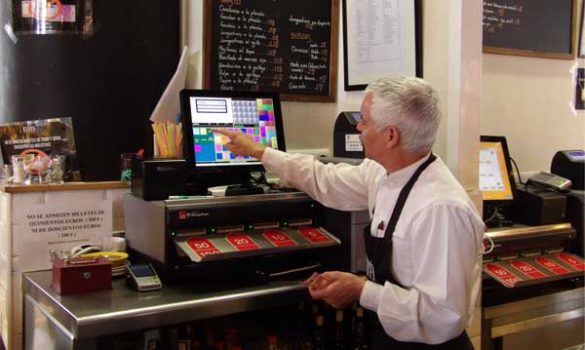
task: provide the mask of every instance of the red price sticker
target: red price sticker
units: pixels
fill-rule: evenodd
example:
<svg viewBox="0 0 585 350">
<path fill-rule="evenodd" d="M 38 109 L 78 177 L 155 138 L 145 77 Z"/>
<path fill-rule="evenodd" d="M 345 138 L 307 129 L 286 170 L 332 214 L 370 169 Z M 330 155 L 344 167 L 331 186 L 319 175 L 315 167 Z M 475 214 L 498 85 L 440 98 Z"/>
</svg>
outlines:
<svg viewBox="0 0 585 350">
<path fill-rule="evenodd" d="M 300 227 L 298 230 L 299 234 L 300 233 L 306 238 L 310 241 L 314 243 L 323 242 L 329 241 L 329 238 L 327 237 L 316 228 L 310 227 Z"/>
<path fill-rule="evenodd" d="M 243 251 L 256 250 L 261 248 L 250 236 L 244 234 L 236 233 L 229 233 L 226 238 L 229 243 L 236 249 L 239 251 Z"/>
<path fill-rule="evenodd" d="M 580 271 L 585 271 L 585 263 L 580 259 L 576 257 L 569 254 L 561 253 L 559 256 L 560 259 L 567 263 L 572 267 Z"/>
<path fill-rule="evenodd" d="M 537 263 L 557 275 L 561 275 L 569 273 L 569 271 L 555 262 L 547 258 L 543 257 L 539 257 L 535 259 Z"/>
<path fill-rule="evenodd" d="M 203 238 L 193 237 L 189 239 L 188 238 L 187 243 L 191 248 L 198 256 L 202 258 L 207 255 L 215 254 L 219 254 L 220 252 L 213 244 L 210 240 Z"/>
<path fill-rule="evenodd" d="M 516 269 L 532 279 L 537 279 L 544 278 L 547 276 L 538 270 L 533 266 L 523 261 L 512 261 L 511 264 Z"/>
<path fill-rule="evenodd" d="M 275 246 L 278 247 L 293 246 L 297 245 L 297 243 L 291 239 L 288 235 L 280 231 L 276 230 L 265 229 L 263 233 L 263 236 L 268 240 Z"/>
<path fill-rule="evenodd" d="M 499 280 L 503 282 L 505 284 L 509 286 L 512 286 L 518 282 L 518 278 L 515 276 L 509 271 L 502 267 L 498 265 L 492 264 L 487 264 L 486 268 L 490 272 Z"/>
</svg>

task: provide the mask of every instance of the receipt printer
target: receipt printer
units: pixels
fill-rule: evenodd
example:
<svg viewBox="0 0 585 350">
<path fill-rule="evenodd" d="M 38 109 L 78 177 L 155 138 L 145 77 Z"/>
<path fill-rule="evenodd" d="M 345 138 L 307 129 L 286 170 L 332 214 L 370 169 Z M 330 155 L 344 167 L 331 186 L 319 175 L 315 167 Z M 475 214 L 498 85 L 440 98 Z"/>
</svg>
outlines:
<svg viewBox="0 0 585 350">
<path fill-rule="evenodd" d="M 584 190 L 585 174 L 585 151 L 581 150 L 568 150 L 557 152 L 553 158 L 551 165 L 551 173 L 567 178 L 572 181 L 572 189 L 580 190 Z"/>
<path fill-rule="evenodd" d="M 564 194 L 560 194 L 538 186 L 528 184 L 523 187 L 517 188 L 516 196 L 514 202 L 514 220 L 520 223 L 534 226 L 561 223 L 565 222 L 565 218 L 567 198 Z"/>
<path fill-rule="evenodd" d="M 134 195 L 148 201 L 153 200 L 161 200 L 166 199 L 172 195 L 186 195 L 186 185 L 188 174 L 187 162 L 183 159 L 150 159 L 134 158 L 132 165 L 132 175 L 131 190 Z"/>
<path fill-rule="evenodd" d="M 356 127 L 363 117 L 359 111 L 344 111 L 339 114 L 334 125 L 333 148 L 333 157 L 354 158 L 364 158 L 364 150 L 360 138 L 360 134 Z"/>
</svg>

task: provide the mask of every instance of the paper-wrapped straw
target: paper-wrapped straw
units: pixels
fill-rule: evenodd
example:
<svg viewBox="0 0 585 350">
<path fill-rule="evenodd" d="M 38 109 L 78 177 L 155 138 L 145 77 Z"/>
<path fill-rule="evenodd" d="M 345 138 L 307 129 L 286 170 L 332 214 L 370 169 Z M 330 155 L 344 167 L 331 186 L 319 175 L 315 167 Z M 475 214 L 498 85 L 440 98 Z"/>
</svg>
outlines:
<svg viewBox="0 0 585 350">
<path fill-rule="evenodd" d="M 151 125 L 154 133 L 155 151 L 155 156 L 158 158 L 182 158 L 182 144 L 183 140 L 182 127 L 182 123 L 166 122 L 156 122 Z"/>
</svg>

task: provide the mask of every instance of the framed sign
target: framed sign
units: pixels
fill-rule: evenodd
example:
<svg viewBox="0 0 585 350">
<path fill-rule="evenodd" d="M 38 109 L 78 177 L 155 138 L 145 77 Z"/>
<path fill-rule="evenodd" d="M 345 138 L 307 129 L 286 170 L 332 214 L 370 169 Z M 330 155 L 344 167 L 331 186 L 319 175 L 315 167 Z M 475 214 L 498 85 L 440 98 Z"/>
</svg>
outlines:
<svg viewBox="0 0 585 350">
<path fill-rule="evenodd" d="M 282 100 L 328 102 L 335 102 L 337 79 L 337 63 L 339 0 L 240 0 L 234 1 L 210 0 L 204 2 L 204 87 L 214 90 L 260 91 L 279 92 Z"/>
<path fill-rule="evenodd" d="M 398 75 L 422 76 L 422 59 L 421 0 L 399 0 L 390 1 L 384 0 L 373 0 L 365 2 L 357 0 L 343 0 L 343 25 L 345 90 L 362 90 L 371 82 L 385 76 Z"/>
<path fill-rule="evenodd" d="M 64 176 L 67 181 L 73 180 L 79 178 L 79 171 L 72 119 L 70 118 L 52 118 L 50 119 L 35 120 L 0 124 L 0 143 L 1 157 L 3 164 L 10 164 L 11 157 L 15 155 L 23 156 L 27 154 L 32 154 L 41 156 L 62 155 L 66 163 L 66 167 Z"/>
<path fill-rule="evenodd" d="M 579 5 L 579 0 L 517 0 L 513 1 L 505 0 L 483 0 L 483 52 L 489 53 L 573 60 L 577 52 L 576 48 L 579 17 L 578 13 Z"/>
</svg>

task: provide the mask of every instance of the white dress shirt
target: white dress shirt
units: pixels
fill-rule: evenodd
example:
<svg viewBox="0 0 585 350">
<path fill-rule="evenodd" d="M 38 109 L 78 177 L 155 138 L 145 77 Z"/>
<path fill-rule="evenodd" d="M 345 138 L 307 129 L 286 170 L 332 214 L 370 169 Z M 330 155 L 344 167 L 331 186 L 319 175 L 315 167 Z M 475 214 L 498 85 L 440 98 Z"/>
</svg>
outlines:
<svg viewBox="0 0 585 350">
<path fill-rule="evenodd" d="M 393 236 L 392 263 L 391 271 L 396 279 L 403 287 L 387 282 L 383 286 L 367 280 L 360 298 L 360 304 L 367 309 L 376 312 L 386 332 L 397 340 L 438 344 L 458 336 L 471 319 L 480 290 L 481 282 L 481 253 L 484 225 L 475 207 L 463 189 L 438 156 L 435 161 L 423 172 L 415 184 L 406 202 Z M 371 232 L 373 236 L 382 237 L 400 191 L 426 157 L 407 167 L 390 174 L 379 164 L 368 159 L 358 166 L 343 164 L 323 164 L 309 155 L 291 154 L 267 148 L 263 156 L 262 161 L 267 170 L 278 175 L 283 182 L 305 192 L 314 199 L 326 206 L 341 210 L 351 211 L 368 209 L 372 219 Z M 378 230 L 379 223 L 383 222 L 384 230 Z"/>
</svg>

